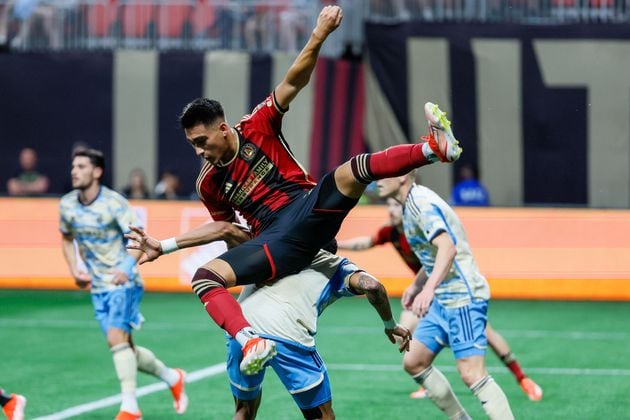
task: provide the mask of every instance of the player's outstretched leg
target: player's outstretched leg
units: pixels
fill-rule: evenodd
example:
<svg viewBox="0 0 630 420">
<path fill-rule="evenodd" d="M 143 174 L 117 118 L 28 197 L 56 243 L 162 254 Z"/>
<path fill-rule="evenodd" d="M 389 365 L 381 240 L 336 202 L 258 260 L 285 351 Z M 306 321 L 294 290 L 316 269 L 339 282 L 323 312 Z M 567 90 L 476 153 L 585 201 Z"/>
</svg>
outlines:
<svg viewBox="0 0 630 420">
<path fill-rule="evenodd" d="M 243 349 L 243 360 L 240 366 L 241 371 L 248 375 L 256 374 L 261 370 L 266 362 L 276 355 L 275 342 L 257 336 L 244 316 L 239 304 L 230 294 L 226 288 L 235 285 L 235 275 L 228 263 L 218 258 L 203 266 L 206 268 L 199 268 L 192 279 L 191 286 L 203 304 L 206 311 L 219 327 L 223 329 L 240 343 Z"/>
<path fill-rule="evenodd" d="M 339 191 L 347 197 L 356 198 L 362 194 L 367 184 L 376 180 L 406 175 L 414 169 L 439 161 L 446 162 L 452 162 L 458 159 L 461 154 L 462 150 L 453 133 L 451 122 L 446 118 L 446 114 L 435 104 L 428 102 L 424 108 L 424 113 L 429 125 L 428 135 L 423 137 L 424 142 L 412 144 L 405 144 L 393 146 L 379 152 L 362 154 L 354 157 L 337 168 L 334 173 L 335 182 Z"/>
<path fill-rule="evenodd" d="M 442 111 L 437 104 L 427 102 L 424 107 L 425 116 L 429 125 L 429 134 L 426 139 L 431 149 L 441 162 L 452 162 L 458 159 L 461 154 L 462 150 L 452 131 L 451 123 L 446 116 L 446 112 Z"/>
</svg>

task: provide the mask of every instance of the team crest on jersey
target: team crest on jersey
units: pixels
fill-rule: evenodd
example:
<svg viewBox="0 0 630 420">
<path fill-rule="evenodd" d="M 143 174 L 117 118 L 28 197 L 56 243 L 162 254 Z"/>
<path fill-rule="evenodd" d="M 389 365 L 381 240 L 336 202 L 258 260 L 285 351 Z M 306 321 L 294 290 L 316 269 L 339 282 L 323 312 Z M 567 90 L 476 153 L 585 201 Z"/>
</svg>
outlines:
<svg viewBox="0 0 630 420">
<path fill-rule="evenodd" d="M 252 144 L 250 143 L 246 143 L 241 149 L 240 154 L 243 159 L 247 161 L 250 161 L 254 156 L 256 152 L 256 147 Z"/>
</svg>

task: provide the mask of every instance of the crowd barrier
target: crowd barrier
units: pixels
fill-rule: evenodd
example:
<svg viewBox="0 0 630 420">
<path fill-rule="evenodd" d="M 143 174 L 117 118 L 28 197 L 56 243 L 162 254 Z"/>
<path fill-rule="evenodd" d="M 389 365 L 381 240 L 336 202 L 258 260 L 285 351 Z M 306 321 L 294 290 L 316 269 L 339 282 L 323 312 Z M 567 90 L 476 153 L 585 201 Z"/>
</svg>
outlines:
<svg viewBox="0 0 630 420">
<path fill-rule="evenodd" d="M 489 280 L 493 298 L 585 300 L 630 300 L 630 244 L 626 241 L 630 234 L 630 210 L 470 208 L 456 208 L 469 236 L 469 240 L 481 270 Z M 0 198 L 0 288 L 75 289 L 61 252 L 61 238 L 58 228 L 58 199 L 22 199 Z M 213 244 L 202 248 L 183 250 L 140 267 L 148 291 L 190 291 L 189 281 L 198 266 L 225 250 L 223 244 Z M 193 201 L 132 201 L 134 206 L 142 217 L 150 234 L 161 239 L 172 236 L 209 221 L 208 214 L 200 203 Z M 392 248 L 388 245 L 361 252 L 340 252 L 380 279 L 392 296 L 399 296 L 412 279 L 412 274 Z M 361 206 L 352 211 L 338 237 L 347 238 L 357 235 L 370 235 L 387 220 L 386 208 L 381 206 Z"/>
</svg>

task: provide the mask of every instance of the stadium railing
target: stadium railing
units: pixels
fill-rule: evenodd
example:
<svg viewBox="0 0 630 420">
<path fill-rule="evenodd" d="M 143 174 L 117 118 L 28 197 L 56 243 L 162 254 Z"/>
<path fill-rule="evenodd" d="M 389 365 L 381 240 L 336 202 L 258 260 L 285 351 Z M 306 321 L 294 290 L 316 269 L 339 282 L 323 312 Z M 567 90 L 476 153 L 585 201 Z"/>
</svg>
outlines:
<svg viewBox="0 0 630 420">
<path fill-rule="evenodd" d="M 335 37 L 337 45 L 333 50 L 339 55 L 348 44 L 357 52 L 363 39 L 362 26 L 365 21 L 391 23 L 411 20 L 429 22 L 464 22 L 534 24 L 603 23 L 628 23 L 630 0 L 375 0 L 358 2 L 350 0 L 325 1 L 291 0 L 65 0 L 43 1 L 31 8 L 17 7 L 15 0 L 0 0 L 0 47 L 21 51 L 48 49 L 60 50 L 125 48 L 198 50 L 219 49 L 258 51 L 295 50 L 305 41 L 322 5 L 337 2 L 344 8 L 346 22 Z"/>
</svg>

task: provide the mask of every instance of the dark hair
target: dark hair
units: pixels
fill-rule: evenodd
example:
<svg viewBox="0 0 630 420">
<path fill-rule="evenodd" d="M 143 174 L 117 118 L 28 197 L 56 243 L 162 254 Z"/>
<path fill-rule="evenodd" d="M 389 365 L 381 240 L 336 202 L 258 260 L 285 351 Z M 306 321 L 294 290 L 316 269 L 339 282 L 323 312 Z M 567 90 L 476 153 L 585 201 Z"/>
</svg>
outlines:
<svg viewBox="0 0 630 420">
<path fill-rule="evenodd" d="M 87 157 L 90 161 L 93 166 L 100 167 L 104 172 L 105 166 L 105 159 L 103 154 L 100 150 L 85 148 L 87 149 L 79 149 L 74 152 L 72 158 L 79 157 Z"/>
<path fill-rule="evenodd" d="M 185 106 L 179 118 L 180 126 L 184 129 L 189 129 L 200 124 L 209 125 L 213 123 L 218 119 L 225 119 L 224 109 L 218 101 L 205 98 L 197 98 Z"/>
</svg>

